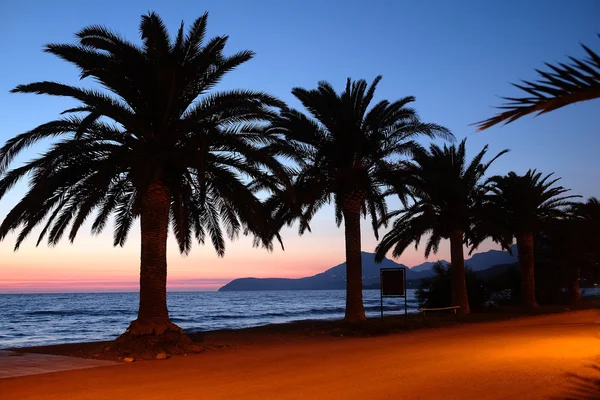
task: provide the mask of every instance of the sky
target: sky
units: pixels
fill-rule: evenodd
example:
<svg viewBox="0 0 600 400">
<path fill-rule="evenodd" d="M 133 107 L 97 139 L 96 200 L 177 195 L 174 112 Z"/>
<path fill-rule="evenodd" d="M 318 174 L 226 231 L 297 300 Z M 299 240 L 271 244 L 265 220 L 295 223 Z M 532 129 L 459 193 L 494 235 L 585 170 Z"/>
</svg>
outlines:
<svg viewBox="0 0 600 400">
<path fill-rule="evenodd" d="M 299 108 L 290 92 L 293 87 L 312 88 L 325 79 L 341 90 L 347 78 L 372 80 L 382 74 L 375 100 L 416 96 L 414 106 L 423 120 L 447 126 L 459 140 L 466 137 L 471 157 L 488 143 L 490 156 L 506 148 L 512 150 L 490 167 L 489 174 L 524 173 L 530 168 L 562 177 L 561 184 L 584 197 L 600 196 L 600 146 L 598 100 L 577 104 L 537 118 L 526 117 L 511 124 L 477 133 L 471 124 L 493 115 L 503 96 L 519 94 L 509 83 L 536 78 L 535 68 L 544 68 L 544 62 L 567 62 L 566 55 L 584 56 L 580 43 L 600 50 L 599 0 L 565 0 L 442 1 L 286 1 L 272 0 L 203 2 L 199 1 L 40 1 L 23 0 L 1 3 L 0 46 L 0 142 L 57 117 L 60 112 L 74 104 L 72 100 L 8 93 L 15 85 L 48 79 L 88 87 L 90 82 L 79 82 L 76 68 L 41 50 L 46 43 L 73 43 L 75 31 L 92 24 L 104 25 L 139 44 L 139 16 L 156 10 L 173 33 L 183 20 L 188 24 L 208 10 L 208 36 L 229 35 L 227 55 L 246 48 L 255 51 L 256 57 L 225 77 L 218 89 L 242 88 L 266 91 Z M 0 243 L 0 292 L 136 291 L 139 278 L 139 225 L 135 225 L 124 248 L 113 248 L 111 226 L 95 237 L 82 229 L 74 244 L 64 241 L 52 248 L 42 244 L 35 248 L 34 234 L 14 253 L 14 233 Z M 195 246 L 188 257 L 181 256 L 170 239 L 168 255 L 168 290 L 214 290 L 237 277 L 299 277 L 312 275 L 344 261 L 344 234 L 335 224 L 332 207 L 323 208 L 312 222 L 313 232 L 298 237 L 296 226 L 284 229 L 285 252 L 277 248 L 272 253 L 252 247 L 248 237 L 228 244 L 225 257 L 219 259 L 210 245 Z M 0 201 L 0 217 L 4 217 L 28 187 L 24 181 Z M 395 261 L 411 266 L 424 262 L 423 249 L 410 248 Z M 362 250 L 372 252 L 377 242 L 367 220 L 362 225 Z M 46 150 L 47 141 L 31 148 L 15 161 L 13 167 Z M 447 242 L 428 261 L 450 258 Z M 489 242 L 480 247 L 481 251 L 498 247 Z"/>
</svg>

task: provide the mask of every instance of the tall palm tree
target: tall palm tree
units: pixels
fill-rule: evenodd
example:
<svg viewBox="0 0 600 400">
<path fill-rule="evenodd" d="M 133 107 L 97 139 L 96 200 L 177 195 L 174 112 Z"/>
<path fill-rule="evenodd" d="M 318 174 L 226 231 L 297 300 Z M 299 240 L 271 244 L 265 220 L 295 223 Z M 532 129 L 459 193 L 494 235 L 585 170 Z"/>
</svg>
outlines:
<svg viewBox="0 0 600 400">
<path fill-rule="evenodd" d="M 499 123 L 507 124 L 526 115 L 534 113 L 540 115 L 574 103 L 599 98 L 600 94 L 600 56 L 586 46 L 581 45 L 589 57 L 580 60 L 570 56 L 571 64 L 559 63 L 555 65 L 547 63 L 545 65 L 551 70 L 547 72 L 536 70 L 540 77 L 537 82 L 524 81 L 520 84 L 512 84 L 527 93 L 526 97 L 503 98 L 509 102 L 499 108 L 505 110 L 493 117 L 476 123 L 479 132 Z"/>
<path fill-rule="evenodd" d="M 575 250 L 565 255 L 566 263 L 570 264 L 570 271 L 569 294 L 571 303 L 578 303 L 581 297 L 579 282 L 582 273 L 586 272 L 588 276 L 597 275 L 600 258 L 600 234 L 597 227 L 600 226 L 600 200 L 594 197 L 590 197 L 586 202 L 580 203 L 574 203 L 569 210 L 569 220 L 571 227 L 570 231 L 573 231 L 573 238 L 569 242 Z"/>
<path fill-rule="evenodd" d="M 169 320 L 166 299 L 167 258 L 166 253 L 168 230 L 171 225 L 181 253 L 188 254 L 192 245 L 192 235 L 203 244 L 207 235 L 220 256 L 225 252 L 224 234 L 233 239 L 241 232 L 254 235 L 256 244 L 272 247 L 268 212 L 249 187 L 250 180 L 259 180 L 267 188 L 285 176 L 270 147 L 277 139 L 264 132 L 265 122 L 275 115 L 273 107 L 282 107 L 282 102 L 264 93 L 239 90 L 209 93 L 226 73 L 253 57 L 253 52 L 243 51 L 226 57 L 223 52 L 227 36 L 216 37 L 205 42 L 207 13 L 196 20 L 185 34 L 183 23 L 172 41 L 159 15 L 151 12 L 141 18 L 140 30 L 143 43 L 139 46 L 100 26 L 90 26 L 77 33 L 77 44 L 48 44 L 44 50 L 78 67 L 82 78 L 93 77 L 100 87 L 88 89 L 48 81 L 16 86 L 13 93 L 31 93 L 71 97 L 79 101 L 79 105 L 62 113 L 70 116 L 53 120 L 12 138 L 0 149 L 0 199 L 20 180 L 29 175 L 30 189 L 7 215 L 0 226 L 0 240 L 10 232 L 19 229 L 15 250 L 37 225 L 43 225 L 37 244 L 47 235 L 49 245 L 57 244 L 70 224 L 69 239 L 73 241 L 83 223 L 97 211 L 90 230 L 96 234 L 102 231 L 110 214 L 115 216 L 114 245 L 124 246 L 133 221 L 139 217 L 141 222 L 140 298 L 138 316 L 127 329 L 133 335 L 182 331 Z M 46 152 L 22 166 L 8 169 L 15 156 L 32 144 L 44 138 L 59 139 Z"/>
<path fill-rule="evenodd" d="M 525 307 L 537 307 L 535 292 L 534 267 L 534 238 L 548 221 L 565 216 L 565 207 L 571 204 L 568 200 L 579 196 L 574 195 L 562 196 L 570 190 L 555 185 L 561 178 L 552 179 L 553 173 L 545 176 L 535 170 L 529 170 L 524 176 L 511 172 L 504 176 L 495 176 L 490 178 L 485 202 L 487 225 L 487 233 L 495 240 L 501 242 L 505 248 L 516 237 L 521 274 L 521 301 Z"/>
<path fill-rule="evenodd" d="M 577 304 L 580 300 L 580 290 L 579 281 L 582 271 L 588 270 L 594 259 L 593 255 L 596 248 L 591 246 L 594 233 L 585 231 L 583 221 L 569 215 L 564 218 L 556 219 L 549 221 L 537 236 L 535 242 L 535 268 L 549 269 L 555 276 L 559 276 L 562 283 L 567 283 L 567 296 L 570 304 Z M 562 289 L 560 284 L 557 289 Z"/>
<path fill-rule="evenodd" d="M 384 197 L 384 187 L 394 167 L 390 162 L 391 157 L 409 154 L 419 145 L 414 140 L 421 136 L 452 138 L 451 133 L 445 128 L 436 124 L 422 122 L 414 109 L 407 106 L 416 99 L 409 96 L 393 102 L 383 100 L 371 106 L 377 85 L 382 77 L 377 77 L 370 86 L 363 80 L 354 81 L 348 80 L 344 91 L 338 94 L 328 82 L 319 82 L 317 89 L 293 88 L 292 93 L 308 111 L 308 115 L 294 109 L 283 110 L 280 118 L 273 123 L 272 131 L 283 135 L 298 167 L 295 173 L 295 202 L 301 207 L 303 215 L 300 225 L 300 234 L 308 228 L 308 222 L 320 207 L 333 201 L 337 226 L 344 222 L 346 261 L 346 320 L 352 323 L 366 319 L 362 299 L 362 275 L 360 218 L 368 213 L 372 220 L 376 238 L 378 215 L 384 215 L 387 209 Z M 276 219 L 290 223 L 298 216 L 298 212 L 279 202 L 282 206 L 275 210 Z"/>
<path fill-rule="evenodd" d="M 482 180 L 486 171 L 493 162 L 508 150 L 502 151 L 486 163 L 481 162 L 489 149 L 486 145 L 469 163 L 466 158 L 466 139 L 458 145 L 440 147 L 432 143 L 429 149 L 418 149 L 413 156 L 414 161 L 405 163 L 403 167 L 404 180 L 414 201 L 411 205 L 388 214 L 385 220 L 397 217 L 392 228 L 384 237 L 376 248 L 376 260 L 381 261 L 388 251 L 393 248 L 392 256 L 399 257 L 410 244 L 414 242 L 417 249 L 423 235 L 430 234 L 425 250 L 426 258 L 432 252 L 437 253 L 441 239 L 450 239 L 451 261 L 452 299 L 453 305 L 460 306 L 460 313 L 470 313 L 465 275 L 463 244 L 469 240 L 476 215 L 476 206 L 484 192 Z"/>
</svg>

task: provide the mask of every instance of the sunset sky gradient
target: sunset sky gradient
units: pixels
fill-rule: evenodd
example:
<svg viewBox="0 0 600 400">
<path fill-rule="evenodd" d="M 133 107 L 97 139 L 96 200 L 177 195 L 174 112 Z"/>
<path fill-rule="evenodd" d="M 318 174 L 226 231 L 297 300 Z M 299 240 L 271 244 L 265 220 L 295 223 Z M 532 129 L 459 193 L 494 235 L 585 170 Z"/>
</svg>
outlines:
<svg viewBox="0 0 600 400">
<path fill-rule="evenodd" d="M 182 19 L 188 24 L 208 9 L 208 36 L 229 34 L 227 54 L 243 49 L 255 50 L 257 56 L 224 79 L 219 89 L 243 88 L 267 91 L 294 106 L 299 106 L 289 92 L 294 85 L 313 89 L 319 80 L 327 80 L 340 90 L 347 77 L 371 79 L 383 74 L 376 100 L 416 95 L 415 107 L 424 121 L 440 123 L 451 129 L 458 139 L 467 137 L 470 156 L 489 143 L 491 155 L 505 148 L 512 149 L 489 170 L 492 175 L 513 170 L 521 174 L 531 167 L 563 177 L 562 184 L 585 197 L 600 196 L 600 145 L 598 101 L 577 104 L 538 118 L 527 117 L 512 124 L 476 134 L 473 123 L 493 115 L 501 97 L 517 93 L 508 83 L 536 77 L 534 68 L 544 68 L 543 62 L 567 61 L 566 55 L 584 56 L 579 42 L 600 50 L 599 0 L 560 1 L 556 0 L 450 1 L 231 1 L 209 2 L 187 1 L 22 1 L 0 3 L 1 27 L 0 53 L 3 57 L 0 80 L 0 142 L 57 117 L 60 112 L 75 103 L 71 100 L 7 93 L 18 84 L 47 79 L 78 85 L 78 73 L 73 66 L 41 51 L 43 44 L 73 42 L 75 32 L 89 24 L 102 24 L 139 43 L 138 25 L 140 15 L 152 9 L 161 15 L 171 32 L 175 32 Z M 73 246 L 65 240 L 55 247 L 35 246 L 35 234 L 13 253 L 15 235 L 9 235 L 0 245 L 0 292 L 126 291 L 138 289 L 140 234 L 137 222 L 124 248 L 112 248 L 112 225 L 96 238 L 83 228 Z M 317 273 L 344 261 L 344 231 L 335 226 L 332 207 L 326 207 L 313 219 L 312 232 L 299 238 L 296 226 L 284 230 L 285 252 L 278 248 L 272 253 L 253 248 L 248 237 L 229 244 L 224 258 L 218 258 L 210 245 L 194 247 L 189 257 L 179 256 L 174 241 L 169 241 L 169 290 L 214 290 L 236 277 L 300 277 Z M 23 181 L 0 201 L 0 217 L 4 217 L 28 187 Z M 411 266 L 424 262 L 423 249 L 410 248 L 396 261 Z M 363 222 L 363 251 L 373 251 L 376 243 L 368 221 Z M 13 167 L 45 150 L 49 142 L 41 143 L 22 154 Z M 450 258 L 447 242 L 431 260 Z M 498 247 L 487 242 L 480 250 Z M 399 205 L 391 200 L 390 209 Z"/>
</svg>

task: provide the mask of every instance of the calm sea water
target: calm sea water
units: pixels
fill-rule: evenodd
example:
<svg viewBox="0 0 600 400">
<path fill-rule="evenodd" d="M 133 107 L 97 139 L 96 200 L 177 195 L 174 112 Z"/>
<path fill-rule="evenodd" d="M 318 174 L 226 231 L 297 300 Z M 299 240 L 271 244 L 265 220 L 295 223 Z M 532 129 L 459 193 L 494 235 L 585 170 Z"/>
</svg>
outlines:
<svg viewBox="0 0 600 400">
<path fill-rule="evenodd" d="M 139 298 L 138 293 L 87 293 L 83 294 L 12 294 L 0 295 L 0 348 L 43 345 L 61 343 L 107 340 L 113 339 L 122 333 L 136 316 Z M 232 329 L 311 319 L 340 319 L 344 317 L 345 303 L 345 292 L 341 290 L 326 291 L 275 291 L 253 292 L 168 292 L 168 306 L 172 320 L 187 331 L 202 331 L 222 329 Z M 373 317 L 380 314 L 380 290 L 365 290 L 364 303 L 367 315 Z M 388 298 L 383 300 L 385 315 L 400 314 L 404 312 L 404 298 Z M 415 312 L 418 305 L 415 296 L 415 290 L 408 289 L 408 312 Z"/>
</svg>

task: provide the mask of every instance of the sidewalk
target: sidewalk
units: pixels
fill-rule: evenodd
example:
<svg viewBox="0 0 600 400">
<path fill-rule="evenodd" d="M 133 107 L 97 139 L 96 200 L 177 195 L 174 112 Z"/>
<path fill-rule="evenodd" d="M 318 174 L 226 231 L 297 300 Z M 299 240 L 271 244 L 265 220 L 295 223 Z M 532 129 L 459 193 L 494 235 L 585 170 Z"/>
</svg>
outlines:
<svg viewBox="0 0 600 400">
<path fill-rule="evenodd" d="M 0 350 L 0 379 L 62 371 L 91 368 L 112 365 L 119 365 L 119 363 L 109 361 L 85 359 L 70 357 L 40 354 L 22 353 L 11 351 Z"/>
</svg>

